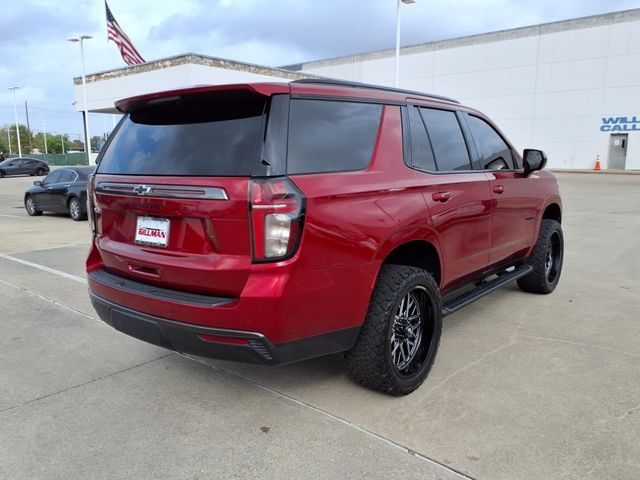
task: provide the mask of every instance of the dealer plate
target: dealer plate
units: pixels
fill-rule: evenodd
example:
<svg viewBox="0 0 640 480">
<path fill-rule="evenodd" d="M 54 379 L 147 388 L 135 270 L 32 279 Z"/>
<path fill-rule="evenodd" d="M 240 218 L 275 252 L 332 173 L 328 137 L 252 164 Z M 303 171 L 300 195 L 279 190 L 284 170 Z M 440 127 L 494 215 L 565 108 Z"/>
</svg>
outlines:
<svg viewBox="0 0 640 480">
<path fill-rule="evenodd" d="M 135 243 L 145 245 L 166 248 L 168 244 L 170 220 L 163 218 L 152 217 L 146 216 L 138 216 L 137 220 L 135 238 Z"/>
</svg>

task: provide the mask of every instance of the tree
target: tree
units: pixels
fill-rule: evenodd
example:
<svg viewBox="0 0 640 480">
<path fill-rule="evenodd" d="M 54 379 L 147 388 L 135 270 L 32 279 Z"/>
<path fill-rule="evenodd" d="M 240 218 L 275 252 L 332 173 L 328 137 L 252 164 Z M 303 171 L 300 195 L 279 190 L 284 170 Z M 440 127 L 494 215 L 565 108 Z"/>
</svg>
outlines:
<svg viewBox="0 0 640 480">
<path fill-rule="evenodd" d="M 8 149 L 7 128 L 9 132 L 12 153 L 17 156 L 18 152 L 18 145 L 15 128 L 15 124 L 7 124 L 2 127 L 2 132 L 0 132 L 0 138 L 3 143 L 5 155 L 8 154 L 9 147 Z M 20 124 L 18 126 L 20 137 L 21 148 L 23 155 L 31 152 L 30 144 L 31 146 L 32 133 L 27 129 L 26 125 Z"/>
<path fill-rule="evenodd" d="M 8 144 L 7 139 L 6 130 L 2 130 L 1 132 L 0 130 L 0 152 L 4 153 L 5 156 L 7 156 L 9 152 Z"/>
<path fill-rule="evenodd" d="M 99 136 L 95 136 L 91 137 L 91 141 L 90 139 L 92 151 L 98 151 L 101 149 L 105 142 L 105 136 L 101 135 Z"/>
<path fill-rule="evenodd" d="M 65 134 L 47 133 L 47 149 L 44 148 L 44 137 L 41 133 L 37 133 L 33 138 L 33 145 L 42 153 L 63 153 L 62 146 L 63 138 L 64 140 L 64 153 L 65 153 L 72 149 L 72 145 L 69 139 L 69 135 Z"/>
<path fill-rule="evenodd" d="M 70 143 L 67 135 L 51 135 L 47 134 L 47 145 L 50 153 L 61 154 L 68 151 L 70 147 Z M 64 150 L 63 147 L 63 141 L 64 143 Z"/>
<path fill-rule="evenodd" d="M 84 151 L 84 143 L 80 140 L 76 139 L 71 141 L 69 146 L 69 150 Z"/>
<path fill-rule="evenodd" d="M 33 144 L 41 153 L 45 153 L 45 151 L 50 154 L 63 154 L 62 144 L 64 138 L 64 152 L 66 153 L 71 147 L 71 143 L 67 134 L 60 135 L 58 134 L 46 134 L 47 143 L 47 147 L 45 150 L 44 141 L 44 137 L 42 133 L 38 133 L 33 138 Z"/>
<path fill-rule="evenodd" d="M 42 153 L 45 153 L 44 142 L 44 138 L 42 133 L 38 133 L 33 136 L 33 147 Z"/>
</svg>

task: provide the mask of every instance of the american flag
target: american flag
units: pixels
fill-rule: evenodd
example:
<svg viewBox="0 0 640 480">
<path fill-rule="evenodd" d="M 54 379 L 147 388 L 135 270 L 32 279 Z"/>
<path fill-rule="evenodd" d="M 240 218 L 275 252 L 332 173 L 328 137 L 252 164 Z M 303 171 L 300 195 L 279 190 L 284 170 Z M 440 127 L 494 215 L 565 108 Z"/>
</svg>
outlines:
<svg viewBox="0 0 640 480">
<path fill-rule="evenodd" d="M 123 60 L 129 65 L 137 65 L 145 62 L 128 37 L 124 32 L 115 19 L 108 6 L 107 2 L 105 1 L 108 38 L 116 44 L 120 51 Z"/>
</svg>

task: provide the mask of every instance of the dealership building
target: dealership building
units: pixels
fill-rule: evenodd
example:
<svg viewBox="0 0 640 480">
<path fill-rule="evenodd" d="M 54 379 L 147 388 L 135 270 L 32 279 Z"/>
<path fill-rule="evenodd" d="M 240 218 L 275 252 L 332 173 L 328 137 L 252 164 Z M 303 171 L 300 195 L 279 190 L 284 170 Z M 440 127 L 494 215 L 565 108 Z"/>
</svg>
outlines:
<svg viewBox="0 0 640 480">
<path fill-rule="evenodd" d="M 489 115 L 520 151 L 524 148 L 541 148 L 547 152 L 550 167 L 561 169 L 593 169 L 597 159 L 605 169 L 640 169 L 640 9 L 630 10 L 409 46 L 401 49 L 399 87 L 452 97 Z M 194 85 L 236 83 L 263 81 L 288 81 L 316 76 L 391 86 L 394 82 L 395 50 L 386 50 L 273 68 L 193 54 L 187 54 L 87 76 L 87 104 L 89 112 L 114 113 L 114 101 L 124 97 Z M 75 78 L 76 108 L 83 110 L 81 79 Z"/>
</svg>

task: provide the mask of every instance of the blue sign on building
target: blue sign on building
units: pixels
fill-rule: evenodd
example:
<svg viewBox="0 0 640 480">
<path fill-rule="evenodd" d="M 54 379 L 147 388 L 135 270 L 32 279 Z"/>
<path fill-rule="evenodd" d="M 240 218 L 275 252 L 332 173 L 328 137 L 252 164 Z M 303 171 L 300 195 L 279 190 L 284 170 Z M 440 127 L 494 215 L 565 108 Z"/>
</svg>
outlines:
<svg viewBox="0 0 640 480">
<path fill-rule="evenodd" d="M 606 132 L 615 132 L 636 131 L 640 131 L 640 116 L 634 116 L 630 117 L 623 116 L 619 117 L 602 117 L 602 124 L 599 131 Z"/>
</svg>

